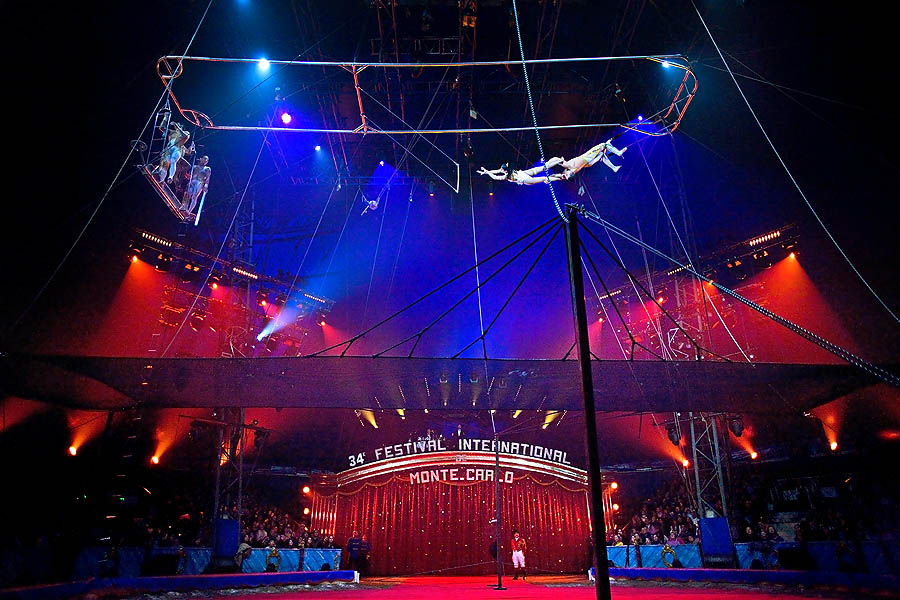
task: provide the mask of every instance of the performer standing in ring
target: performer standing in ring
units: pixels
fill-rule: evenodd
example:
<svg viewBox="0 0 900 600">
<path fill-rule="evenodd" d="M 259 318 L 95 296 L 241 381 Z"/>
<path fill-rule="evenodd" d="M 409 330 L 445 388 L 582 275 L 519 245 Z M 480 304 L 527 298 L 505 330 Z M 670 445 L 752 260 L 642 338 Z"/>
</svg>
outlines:
<svg viewBox="0 0 900 600">
<path fill-rule="evenodd" d="M 513 580 L 518 579 L 520 569 L 522 575 L 522 579 L 525 580 L 527 575 L 525 567 L 525 553 L 527 549 L 527 545 L 524 537 L 520 536 L 518 530 L 513 530 L 513 539 L 511 544 L 512 548 L 512 556 L 514 568 L 514 575 Z"/>
</svg>

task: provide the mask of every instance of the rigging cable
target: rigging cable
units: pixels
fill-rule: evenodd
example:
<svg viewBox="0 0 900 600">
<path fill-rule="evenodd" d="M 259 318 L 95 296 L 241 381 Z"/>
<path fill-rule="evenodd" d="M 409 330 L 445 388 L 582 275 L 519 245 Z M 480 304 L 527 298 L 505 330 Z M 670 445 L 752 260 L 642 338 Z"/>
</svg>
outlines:
<svg viewBox="0 0 900 600">
<path fill-rule="evenodd" d="M 857 268 L 834 237 L 806 196 L 778 151 L 743 91 L 717 43 L 695 3 L 691 0 L 693 6 L 705 30 L 753 118 L 760 129 L 773 152 L 801 197 L 827 236 L 853 271 L 873 296 L 899 325 L 900 319 L 873 288 Z"/>
<path fill-rule="evenodd" d="M 43 285 L 25 308 L 10 326 L 8 333 L 14 331 L 40 298 L 66 262 L 94 219 L 121 175 L 135 151 L 136 144 L 132 144 L 126 156 L 107 189 L 102 195 L 95 208 L 69 248 Z M 171 88 L 173 77 L 167 83 L 167 84 L 137 139 L 141 139 L 156 116 L 160 106 Z M 213 0 L 209 0 L 207 6 L 178 63 L 176 70 L 180 67 L 192 45 L 205 19 L 212 4 Z"/>
<path fill-rule="evenodd" d="M 551 181 L 549 180 L 550 174 L 546 164 L 541 137 L 536 117 L 524 51 L 523 47 L 518 15 L 516 0 L 512 0 L 512 6 L 522 65 L 528 101 L 542 165 L 544 166 L 544 173 L 547 178 L 547 182 L 553 202 L 558 213 L 563 220 L 568 224 L 568 217 L 562 209 L 557 198 Z"/>
<path fill-rule="evenodd" d="M 228 227 L 213 261 L 213 267 L 208 271 L 200 287 L 200 291 L 204 289 L 213 273 L 215 266 L 219 262 L 244 201 L 251 182 L 263 151 L 266 146 L 268 134 L 264 133 L 260 147 L 242 194 L 234 212 Z M 165 357 L 168 352 L 189 319 L 191 314 L 194 310 L 201 296 L 198 292 L 194 297 L 190 307 L 184 313 L 184 317 L 165 348 L 160 354 L 160 358 Z"/>
</svg>

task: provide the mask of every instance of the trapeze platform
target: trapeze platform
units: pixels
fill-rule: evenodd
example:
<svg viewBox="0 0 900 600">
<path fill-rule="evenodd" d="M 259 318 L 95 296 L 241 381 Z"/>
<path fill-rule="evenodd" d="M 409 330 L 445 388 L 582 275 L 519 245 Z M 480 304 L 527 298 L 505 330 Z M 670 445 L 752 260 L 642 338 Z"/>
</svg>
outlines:
<svg viewBox="0 0 900 600">
<path fill-rule="evenodd" d="M 187 187 L 181 180 L 185 178 L 182 176 L 182 165 L 179 164 L 178 169 L 171 185 L 165 182 L 160 182 L 155 174 L 158 167 L 151 165 L 143 165 L 139 166 L 140 171 L 169 209 L 181 222 L 197 224 L 199 217 L 200 207 L 202 207 L 202 202 L 198 204 L 197 214 L 190 212 L 182 202 L 182 198 L 186 198 L 186 194 L 183 190 L 179 193 L 179 187 Z M 182 158 L 179 162 L 184 162 Z"/>
</svg>

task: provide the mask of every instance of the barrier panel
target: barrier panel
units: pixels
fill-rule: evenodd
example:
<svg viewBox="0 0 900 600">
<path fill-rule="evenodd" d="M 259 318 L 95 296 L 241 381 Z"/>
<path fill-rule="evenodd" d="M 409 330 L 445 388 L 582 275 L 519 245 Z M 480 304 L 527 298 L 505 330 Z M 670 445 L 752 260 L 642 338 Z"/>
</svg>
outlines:
<svg viewBox="0 0 900 600">
<path fill-rule="evenodd" d="M 212 548 L 189 548 L 161 547 L 149 550 L 134 547 L 120 548 L 116 554 L 110 548 L 88 547 L 81 550 L 75 562 L 72 579 L 79 580 L 100 577 L 114 577 L 127 578 L 145 575 L 195 575 L 205 573 L 212 559 Z M 336 570 L 340 568 L 341 549 L 279 549 L 273 554 L 270 548 L 254 548 L 242 564 L 241 573 L 265 573 L 269 564 L 274 565 L 275 571 L 280 572 Z"/>
</svg>

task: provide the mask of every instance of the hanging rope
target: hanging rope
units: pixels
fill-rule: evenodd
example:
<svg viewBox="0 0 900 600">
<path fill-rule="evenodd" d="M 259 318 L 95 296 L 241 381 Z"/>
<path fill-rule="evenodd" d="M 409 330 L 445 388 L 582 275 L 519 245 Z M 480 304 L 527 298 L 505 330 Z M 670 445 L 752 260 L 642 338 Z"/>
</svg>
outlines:
<svg viewBox="0 0 900 600">
<path fill-rule="evenodd" d="M 549 178 L 550 174 L 547 168 L 539 129 L 536 117 L 523 46 L 518 16 L 516 0 L 512 1 L 513 12 L 525 83 L 529 106 L 539 151 L 541 163 L 544 167 L 544 173 L 547 178 L 547 182 L 553 202 L 558 213 L 564 222 L 568 223 L 568 217 L 562 209 L 555 193 L 552 183 Z"/>
<path fill-rule="evenodd" d="M 778 151 L 743 91 L 734 74 L 725 59 L 718 45 L 695 3 L 691 0 L 696 13 L 709 37 L 752 116 L 779 162 L 803 200 L 829 239 L 856 275 L 874 297 L 899 325 L 900 319 L 891 309 L 867 281 L 844 251 L 832 234 L 806 196 Z"/>
<path fill-rule="evenodd" d="M 487 361 L 486 343 L 484 336 L 485 332 L 484 325 L 482 300 L 481 293 L 480 270 L 478 264 L 478 254 L 476 230 L 474 201 L 473 196 L 471 176 L 471 164 L 468 165 L 469 189 L 469 199 L 471 207 L 473 246 L 475 269 L 477 293 L 478 310 L 480 333 L 482 343 L 483 357 Z"/>
</svg>

